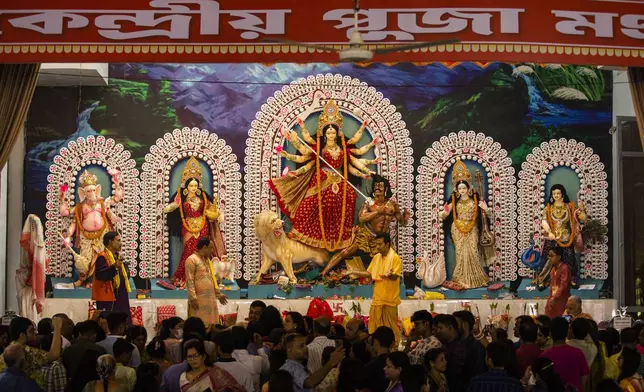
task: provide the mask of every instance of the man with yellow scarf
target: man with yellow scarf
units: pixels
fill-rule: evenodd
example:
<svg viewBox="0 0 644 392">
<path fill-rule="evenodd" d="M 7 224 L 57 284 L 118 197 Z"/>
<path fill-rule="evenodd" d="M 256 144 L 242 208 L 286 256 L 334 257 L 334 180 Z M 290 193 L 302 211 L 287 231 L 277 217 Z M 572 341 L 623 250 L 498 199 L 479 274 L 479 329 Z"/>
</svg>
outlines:
<svg viewBox="0 0 644 392">
<path fill-rule="evenodd" d="M 219 288 L 211 259 L 213 255 L 214 244 L 212 240 L 208 238 L 200 238 L 197 243 L 196 252 L 189 256 L 186 260 L 186 286 L 188 293 L 188 298 L 189 306 L 188 313 L 189 317 L 198 317 L 208 326 L 219 323 L 217 300 L 223 305 L 226 305 L 227 299 L 225 295 L 219 291 Z"/>
<path fill-rule="evenodd" d="M 92 300 L 95 300 L 97 309 L 108 312 L 122 312 L 128 315 L 128 326 L 132 323 L 130 314 L 129 295 L 131 291 L 129 280 L 129 274 L 119 254 L 121 247 L 121 236 L 116 232 L 107 232 L 103 238 L 104 250 L 97 257 L 96 262 L 94 280 L 92 287 Z"/>
</svg>

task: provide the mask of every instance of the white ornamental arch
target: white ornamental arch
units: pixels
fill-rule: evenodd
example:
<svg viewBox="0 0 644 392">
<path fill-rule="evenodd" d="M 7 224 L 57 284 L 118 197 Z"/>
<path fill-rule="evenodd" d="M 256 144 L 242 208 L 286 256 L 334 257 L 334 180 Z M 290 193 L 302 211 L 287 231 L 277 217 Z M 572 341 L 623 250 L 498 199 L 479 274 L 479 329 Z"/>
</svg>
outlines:
<svg viewBox="0 0 644 392">
<path fill-rule="evenodd" d="M 59 214 L 61 185 L 67 185 L 70 192 L 75 193 L 69 204 L 71 209 L 75 205 L 74 200 L 77 190 L 77 185 L 76 181 L 79 173 L 87 166 L 96 165 L 104 167 L 106 171 L 113 169 L 120 171 L 121 184 L 123 188 L 123 200 L 110 207 L 118 219 L 115 229 L 121 234 L 122 242 L 122 253 L 127 261 L 132 261 L 128 263 L 130 276 L 136 276 L 136 265 L 133 261 L 137 258 L 140 196 L 139 195 L 139 173 L 129 151 L 124 149 L 124 146 L 102 136 L 90 136 L 86 138 L 80 137 L 75 141 L 70 141 L 66 147 L 61 148 L 59 154 L 55 156 L 49 169 L 50 173 L 47 178 L 47 207 L 45 228 L 46 250 L 49 261 L 47 273 L 53 276 L 62 277 L 71 277 L 73 256 L 64 247 L 60 236 L 63 230 L 67 229 L 71 223 L 71 217 L 63 217 Z"/>
<path fill-rule="evenodd" d="M 142 168 L 141 191 L 143 195 L 142 206 L 142 214 L 140 278 L 169 277 L 169 232 L 166 216 L 163 211 L 164 206 L 168 204 L 170 196 L 170 177 L 173 167 L 180 161 L 193 156 L 207 164 L 212 172 L 212 196 L 218 198 L 220 210 L 224 212 L 225 220 L 221 227 L 224 232 L 224 239 L 229 260 L 235 263 L 236 279 L 241 278 L 241 179 L 240 166 L 230 146 L 216 134 L 204 129 L 184 127 L 165 134 L 163 138 L 159 138 L 146 155 Z"/>
<path fill-rule="evenodd" d="M 490 278 L 496 280 L 511 281 L 517 278 L 516 254 L 517 236 L 516 207 L 517 203 L 515 171 L 511 166 L 512 162 L 507 153 L 499 143 L 481 133 L 460 131 L 442 137 L 427 150 L 418 168 L 417 185 L 417 254 L 435 261 L 444 249 L 444 241 L 443 224 L 438 215 L 445 203 L 445 188 L 447 171 L 458 159 L 475 161 L 481 164 L 486 171 L 488 187 L 488 204 L 492 212 L 490 226 L 495 238 L 495 250 L 497 261 L 493 268 L 490 268 Z"/>
<path fill-rule="evenodd" d="M 547 195 L 545 185 L 548 174 L 556 167 L 566 166 L 574 170 L 580 180 L 580 189 L 579 196 L 583 201 L 589 218 L 596 219 L 603 225 L 608 225 L 608 189 L 607 176 L 604 165 L 590 147 L 573 139 L 567 139 L 561 138 L 542 143 L 539 147 L 533 149 L 532 153 L 528 155 L 519 172 L 518 193 L 521 202 L 519 206 L 519 255 L 530 246 L 530 238 L 533 234 L 538 245 L 542 240 L 541 218 Z M 608 237 L 604 235 L 602 241 L 595 244 L 585 244 L 585 249 L 581 256 L 581 261 L 579 270 L 580 278 L 608 279 Z M 519 274 L 526 277 L 531 275 L 531 270 L 521 264 Z M 568 195 L 572 201 L 576 201 L 577 195 Z"/>
<path fill-rule="evenodd" d="M 303 113 L 312 104 L 315 91 L 322 91 L 324 96 L 320 101 L 319 111 L 329 99 L 335 100 L 343 116 L 351 116 L 359 120 L 369 120 L 367 130 L 373 137 L 380 136 L 382 142 L 376 146 L 376 154 L 384 159 L 378 166 L 378 173 L 389 179 L 393 189 L 397 189 L 396 199 L 402 207 L 413 211 L 413 152 L 408 131 L 401 115 L 390 101 L 374 88 L 355 78 L 338 74 L 320 74 L 297 80 L 284 87 L 267 100 L 252 122 L 246 149 L 245 170 L 244 254 L 248 261 L 244 266 L 244 280 L 250 280 L 256 276 L 262 249 L 254 231 L 253 217 L 261 211 L 268 209 L 279 211 L 275 198 L 268 186 L 267 181 L 271 178 L 281 176 L 281 157 L 273 150 L 284 141 L 279 129 L 283 125 L 289 128 L 296 124 L 297 116 Z M 405 271 L 413 271 L 413 218 L 407 226 L 393 227 L 391 233 L 403 262 Z"/>
</svg>

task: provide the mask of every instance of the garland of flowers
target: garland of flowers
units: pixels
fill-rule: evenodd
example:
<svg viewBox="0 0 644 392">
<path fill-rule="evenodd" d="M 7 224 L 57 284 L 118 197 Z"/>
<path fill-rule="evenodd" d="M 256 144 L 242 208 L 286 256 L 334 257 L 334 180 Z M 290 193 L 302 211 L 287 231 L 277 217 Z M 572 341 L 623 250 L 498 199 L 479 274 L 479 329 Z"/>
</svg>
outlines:
<svg viewBox="0 0 644 392">
<path fill-rule="evenodd" d="M 85 238 L 92 240 L 100 238 L 107 226 L 107 222 L 106 209 L 103 200 L 98 200 L 101 207 L 101 215 L 103 219 L 103 226 L 99 230 L 93 231 L 86 231 L 83 226 L 81 221 L 82 209 L 82 203 L 77 204 L 75 208 L 75 218 L 77 227 Z"/>
<path fill-rule="evenodd" d="M 206 206 L 207 200 L 204 192 L 201 192 L 203 201 L 203 208 L 201 225 L 199 229 L 192 229 L 187 225 L 186 220 L 184 216 L 183 205 L 183 200 L 179 205 L 180 215 L 183 227 L 189 232 L 195 234 L 200 233 L 203 229 L 206 223 Z"/>
<path fill-rule="evenodd" d="M 455 223 L 454 225 L 458 230 L 464 234 L 468 234 L 473 228 L 476 223 L 478 211 L 478 202 L 475 194 L 473 194 L 474 206 L 474 212 L 473 217 L 466 227 L 465 229 L 461 229 L 456 222 L 458 218 L 457 213 L 456 202 L 455 197 L 453 192 L 452 197 L 452 208 L 453 218 Z"/>
<path fill-rule="evenodd" d="M 318 213 L 322 238 L 326 249 L 331 252 L 336 251 L 341 242 L 344 231 L 344 224 L 346 212 L 346 204 L 347 186 L 346 182 L 347 174 L 347 163 L 346 144 L 344 134 L 340 131 L 344 167 L 343 172 L 344 177 L 343 182 L 343 188 L 342 209 L 341 214 L 340 229 L 337 242 L 336 242 L 329 248 L 326 237 L 322 208 L 321 182 L 320 159 L 320 135 L 323 130 L 317 132 L 316 159 L 317 185 Z"/>
<path fill-rule="evenodd" d="M 561 240 L 555 239 L 558 246 L 566 248 L 572 245 L 575 238 L 575 225 L 573 221 L 574 210 L 574 206 L 572 202 L 564 206 L 568 209 L 568 213 L 570 214 L 569 219 L 571 228 L 571 232 L 569 240 L 565 244 L 560 241 Z M 551 205 L 549 202 L 546 208 L 548 222 L 551 232 L 554 226 L 554 221 L 552 218 Z"/>
</svg>

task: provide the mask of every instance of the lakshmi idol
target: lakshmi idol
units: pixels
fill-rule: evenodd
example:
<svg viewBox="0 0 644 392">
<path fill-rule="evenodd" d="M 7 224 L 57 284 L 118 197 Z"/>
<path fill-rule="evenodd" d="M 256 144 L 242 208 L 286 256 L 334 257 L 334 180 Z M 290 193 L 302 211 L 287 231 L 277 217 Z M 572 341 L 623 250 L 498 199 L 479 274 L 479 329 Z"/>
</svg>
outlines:
<svg viewBox="0 0 644 392">
<path fill-rule="evenodd" d="M 449 224 L 451 220 L 451 237 L 455 248 L 456 264 L 451 280 L 468 289 L 486 286 L 489 280 L 488 275 L 484 272 L 483 267 L 488 265 L 485 254 L 480 246 L 480 235 L 482 227 L 481 214 L 489 214 L 487 203 L 482 200 L 474 188 L 472 182 L 472 178 L 468 168 L 461 160 L 457 160 L 453 167 L 452 176 L 453 190 L 450 201 L 444 206 L 444 210 L 440 214 L 440 218 Z"/>
<path fill-rule="evenodd" d="M 302 130 L 302 141 L 294 131 L 283 132 L 286 139 L 297 149 L 300 154 L 290 154 L 278 147 L 279 154 L 286 159 L 304 165 L 282 177 L 270 179 L 268 183 L 276 197 L 281 210 L 292 221 L 292 229 L 289 236 L 298 241 L 313 247 L 326 249 L 331 252 L 348 247 L 353 242 L 353 234 L 356 193 L 348 182 L 348 174 L 367 180 L 374 173 L 366 166 L 378 163 L 379 159 L 373 160 L 357 158 L 373 148 L 377 139 L 359 148 L 355 147 L 365 132 L 366 121 L 350 139 L 346 140 L 343 131 L 343 119 L 334 100 L 329 100 L 319 117 L 316 135 L 312 138 L 300 118 L 299 123 Z"/>
<path fill-rule="evenodd" d="M 575 242 L 581 238 L 581 227 L 580 222 L 585 223 L 587 219 L 587 215 L 582 201 L 578 199 L 578 208 L 571 202 L 563 185 L 559 184 L 554 184 L 550 190 L 550 194 L 545 208 L 542 213 L 542 220 L 541 224 L 545 240 L 541 255 L 543 259 L 548 258 L 549 252 L 552 248 L 559 247 L 563 248 L 562 262 L 568 265 L 573 277 L 573 285 L 575 285 L 578 272 L 576 267 L 575 254 Z M 552 267 L 550 263 L 544 263 L 537 278 L 534 283 L 539 285 L 540 290 L 548 286 L 550 279 L 550 271 Z"/>
<path fill-rule="evenodd" d="M 180 187 L 172 197 L 170 202 L 163 210 L 165 214 L 169 214 L 168 225 L 171 233 L 180 233 L 184 245 L 179 264 L 174 273 L 172 280 L 177 287 L 185 287 L 185 260 L 197 250 L 197 244 L 200 238 L 210 238 L 215 245 L 213 251 L 213 257 L 221 260 L 226 258 L 226 252 L 223 234 L 220 229 L 218 220 L 222 218 L 215 201 L 203 189 L 202 171 L 200 163 L 195 157 L 191 157 L 187 162 L 182 174 Z"/>
</svg>

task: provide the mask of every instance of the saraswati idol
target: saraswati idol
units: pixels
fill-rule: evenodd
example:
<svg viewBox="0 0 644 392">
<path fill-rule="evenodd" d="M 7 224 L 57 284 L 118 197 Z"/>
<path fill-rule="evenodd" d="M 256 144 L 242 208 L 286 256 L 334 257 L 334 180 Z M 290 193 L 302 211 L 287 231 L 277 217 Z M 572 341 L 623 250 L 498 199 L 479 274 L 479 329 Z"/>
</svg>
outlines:
<svg viewBox="0 0 644 392">
<path fill-rule="evenodd" d="M 317 131 L 312 138 L 300 118 L 299 123 L 302 130 L 302 140 L 292 131 L 283 133 L 285 137 L 297 150 L 300 154 L 291 154 L 278 148 L 280 155 L 291 161 L 304 165 L 282 177 L 270 179 L 268 184 L 276 196 L 280 209 L 292 221 L 292 229 L 289 234 L 293 239 L 313 247 L 325 249 L 331 252 L 348 247 L 353 242 L 353 234 L 356 193 L 348 182 L 349 174 L 367 180 L 374 172 L 367 167 L 380 161 L 357 158 L 373 148 L 377 139 L 359 148 L 355 145 L 362 138 L 366 125 L 365 121 L 352 138 L 347 140 L 343 132 L 343 118 L 334 100 L 329 100 L 325 105 L 319 117 Z"/>
<path fill-rule="evenodd" d="M 447 222 L 451 221 L 451 236 L 455 247 L 456 263 L 452 278 L 453 281 L 468 289 L 481 287 L 487 285 L 489 278 L 483 269 L 492 263 L 492 255 L 486 252 L 481 245 L 481 236 L 484 231 L 484 214 L 489 214 L 488 206 L 476 191 L 472 183 L 472 178 L 468 168 L 463 161 L 457 159 L 452 172 L 453 190 L 450 201 L 445 206 L 439 217 Z"/>
<path fill-rule="evenodd" d="M 185 287 L 185 263 L 187 258 L 195 252 L 199 238 L 210 238 L 214 244 L 213 258 L 219 260 L 227 259 L 223 233 L 220 228 L 219 223 L 223 221 L 223 216 L 218 209 L 217 202 L 203 188 L 202 171 L 200 163 L 195 157 L 191 157 L 187 162 L 182 174 L 180 187 L 172 197 L 170 203 L 163 209 L 164 213 L 169 214 L 168 225 L 171 233 L 180 233 L 184 245 L 179 264 L 174 273 L 172 280 L 179 287 Z"/>
</svg>

